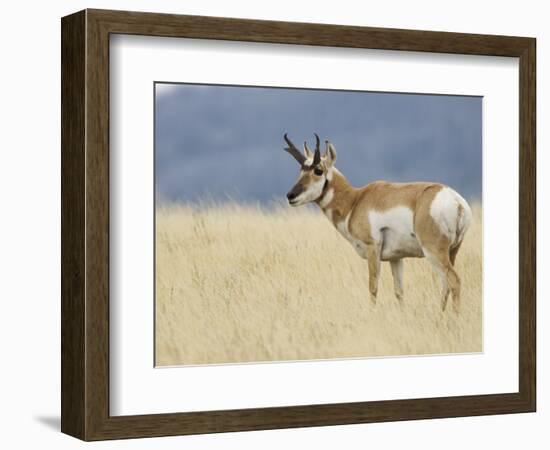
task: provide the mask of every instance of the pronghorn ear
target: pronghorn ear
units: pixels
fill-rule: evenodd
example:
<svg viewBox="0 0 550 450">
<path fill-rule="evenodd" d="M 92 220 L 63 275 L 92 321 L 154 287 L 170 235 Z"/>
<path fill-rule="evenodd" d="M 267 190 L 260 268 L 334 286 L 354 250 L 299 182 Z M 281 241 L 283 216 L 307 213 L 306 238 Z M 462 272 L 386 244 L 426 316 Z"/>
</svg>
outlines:
<svg viewBox="0 0 550 450">
<path fill-rule="evenodd" d="M 305 143 L 304 141 L 304 152 L 306 156 L 308 159 L 313 158 L 313 153 L 309 148 L 306 141 Z"/>
<path fill-rule="evenodd" d="M 327 140 L 326 143 L 326 148 L 325 157 L 326 161 L 329 165 L 333 165 L 335 163 L 336 159 L 336 152 L 335 148 L 332 143 Z"/>
</svg>

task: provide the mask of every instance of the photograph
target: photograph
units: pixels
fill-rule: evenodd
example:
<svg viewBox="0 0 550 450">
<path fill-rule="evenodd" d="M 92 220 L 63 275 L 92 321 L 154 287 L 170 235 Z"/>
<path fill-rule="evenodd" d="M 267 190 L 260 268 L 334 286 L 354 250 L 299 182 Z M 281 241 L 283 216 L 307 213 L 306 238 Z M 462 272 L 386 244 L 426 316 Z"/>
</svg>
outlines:
<svg viewBox="0 0 550 450">
<path fill-rule="evenodd" d="M 155 367 L 478 353 L 483 351 L 482 180 L 482 97 L 425 93 L 376 92 L 294 87 L 220 85 L 156 82 L 154 113 L 155 231 Z"/>
</svg>

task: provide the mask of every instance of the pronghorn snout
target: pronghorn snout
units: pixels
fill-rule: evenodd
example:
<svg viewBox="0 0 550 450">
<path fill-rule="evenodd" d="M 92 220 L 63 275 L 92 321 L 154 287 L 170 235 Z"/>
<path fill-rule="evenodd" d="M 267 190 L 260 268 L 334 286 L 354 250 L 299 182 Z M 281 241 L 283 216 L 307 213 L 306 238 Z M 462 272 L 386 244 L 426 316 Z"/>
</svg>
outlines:
<svg viewBox="0 0 550 450">
<path fill-rule="evenodd" d="M 296 199 L 303 191 L 303 190 L 302 186 L 298 185 L 296 185 L 286 194 L 289 204 L 293 204 Z"/>
</svg>

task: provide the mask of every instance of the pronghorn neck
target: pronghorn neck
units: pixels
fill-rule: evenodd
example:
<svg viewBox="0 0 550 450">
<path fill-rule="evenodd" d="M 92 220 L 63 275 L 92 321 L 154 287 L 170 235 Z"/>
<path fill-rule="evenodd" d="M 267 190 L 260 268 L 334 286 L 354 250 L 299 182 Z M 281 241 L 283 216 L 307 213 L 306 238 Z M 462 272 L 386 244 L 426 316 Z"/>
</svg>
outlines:
<svg viewBox="0 0 550 450">
<path fill-rule="evenodd" d="M 322 194 L 316 202 L 327 216 L 335 225 L 349 214 L 355 202 L 357 194 L 357 190 L 351 185 L 342 173 L 333 167 L 330 174 Z"/>
</svg>

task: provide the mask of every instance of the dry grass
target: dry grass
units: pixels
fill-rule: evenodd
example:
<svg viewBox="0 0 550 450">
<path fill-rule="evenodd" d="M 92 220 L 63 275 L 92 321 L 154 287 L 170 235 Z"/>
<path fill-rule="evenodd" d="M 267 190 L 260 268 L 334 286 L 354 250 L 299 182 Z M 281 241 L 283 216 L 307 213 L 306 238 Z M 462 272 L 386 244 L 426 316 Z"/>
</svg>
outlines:
<svg viewBox="0 0 550 450">
<path fill-rule="evenodd" d="M 405 259 L 405 305 L 401 308 L 393 294 L 393 285 L 389 263 L 383 263 L 377 304 L 373 305 L 369 299 L 367 265 L 319 212 L 306 208 L 275 207 L 269 210 L 256 207 L 231 204 L 203 206 L 168 206 L 157 209 L 156 287 L 156 365 L 204 364 L 400 355 L 476 352 L 482 351 L 482 246 L 481 207 L 474 207 L 475 220 L 467 235 L 457 259 L 457 270 L 462 280 L 462 309 L 458 316 L 448 307 L 445 313 L 441 312 L 439 298 L 439 279 L 425 259 Z"/>
</svg>

